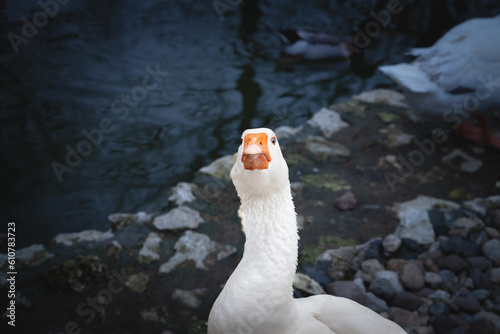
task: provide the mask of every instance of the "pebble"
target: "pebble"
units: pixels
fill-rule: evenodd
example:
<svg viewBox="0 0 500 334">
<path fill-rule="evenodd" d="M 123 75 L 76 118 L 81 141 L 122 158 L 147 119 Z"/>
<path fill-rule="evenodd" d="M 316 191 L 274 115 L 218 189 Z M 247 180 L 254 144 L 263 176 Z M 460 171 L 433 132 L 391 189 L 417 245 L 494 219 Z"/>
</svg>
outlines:
<svg viewBox="0 0 500 334">
<path fill-rule="evenodd" d="M 382 265 L 378 259 L 366 259 L 368 260 L 364 260 L 361 264 L 361 269 L 366 273 L 374 276 L 378 271 L 385 270 L 384 266 Z"/>
<path fill-rule="evenodd" d="M 473 314 L 479 312 L 481 309 L 481 305 L 472 292 L 466 289 L 460 289 L 455 299 L 455 303 L 462 312 Z"/>
<path fill-rule="evenodd" d="M 455 236 L 445 239 L 440 245 L 441 249 L 446 253 L 454 253 L 460 255 L 467 256 L 465 257 L 471 256 L 475 256 L 479 254 L 479 246 L 473 242 Z"/>
<path fill-rule="evenodd" d="M 500 228 L 500 209 L 490 210 L 489 215 L 490 221 L 493 228 L 497 229 L 497 232 Z"/>
<path fill-rule="evenodd" d="M 325 290 L 322 288 L 320 284 L 307 275 L 302 273 L 296 273 L 295 276 L 293 283 L 293 287 L 298 290 L 305 292 L 310 295 L 325 294 Z M 353 284 L 355 283 L 349 282 Z"/>
<path fill-rule="evenodd" d="M 201 305 L 202 301 L 202 299 L 206 293 L 205 289 L 197 288 L 199 289 L 189 290 L 175 289 L 172 295 L 172 299 L 181 301 L 184 305 L 190 308 L 197 308 Z"/>
<path fill-rule="evenodd" d="M 500 268 L 495 268 L 491 270 L 490 274 L 490 278 L 491 282 L 496 283 L 494 284 L 500 283 Z"/>
<path fill-rule="evenodd" d="M 500 266 L 500 240 L 496 239 L 491 239 L 483 244 L 482 247 L 482 251 L 485 256 L 490 260 L 492 261 L 495 266 Z"/>
<path fill-rule="evenodd" d="M 443 279 L 438 273 L 432 272 L 426 272 L 424 276 L 424 280 L 430 287 L 435 288 L 436 288 L 442 283 Z"/>
<path fill-rule="evenodd" d="M 342 120 L 339 113 L 333 110 L 327 108 L 323 108 L 316 112 L 310 120 L 307 121 L 307 124 L 313 127 L 318 128 L 322 132 L 325 137 L 330 138 L 334 134 L 339 131 L 346 126 L 350 125 Z"/>
<path fill-rule="evenodd" d="M 473 268 L 469 270 L 469 276 L 472 280 L 474 284 L 475 287 L 479 289 L 487 289 L 491 288 L 491 280 L 489 276 L 478 269 Z"/>
<path fill-rule="evenodd" d="M 341 196 L 337 198 L 335 202 L 335 206 L 339 209 L 344 211 L 353 209 L 357 206 L 357 202 L 356 198 L 352 192 L 348 191 Z"/>
<path fill-rule="evenodd" d="M 390 282 L 395 292 L 399 292 L 404 291 L 404 290 L 399 280 L 398 274 L 395 272 L 387 270 L 381 270 L 376 273 L 375 278 L 383 278 Z"/>
<path fill-rule="evenodd" d="M 455 254 L 451 254 L 449 255 L 444 257 L 438 260 L 438 266 L 442 269 L 447 269 L 453 271 L 454 273 L 458 273 L 464 270 L 467 266 L 467 262 L 461 257 Z"/>
<path fill-rule="evenodd" d="M 393 306 L 399 307 L 410 311 L 414 311 L 418 309 L 423 303 L 423 302 L 419 297 L 412 293 L 404 291 L 398 293 L 396 293 L 390 301 L 390 305 Z"/>
<path fill-rule="evenodd" d="M 420 269 L 415 263 L 412 262 L 405 265 L 402 270 L 401 277 L 402 285 L 411 290 L 417 290 L 423 288 L 424 284 L 424 278 L 422 273 Z"/>
<path fill-rule="evenodd" d="M 162 240 L 158 233 L 154 232 L 150 232 L 143 245 L 138 255 L 138 262 L 148 264 L 154 261 L 158 261 L 160 258 L 160 245 Z"/>
<path fill-rule="evenodd" d="M 368 290 L 369 291 L 375 294 L 376 296 L 385 300 L 389 300 L 394 296 L 395 292 L 394 288 L 388 280 L 384 278 L 376 278 L 371 282 L 369 287 Z"/>
<path fill-rule="evenodd" d="M 196 187 L 194 184 L 185 182 L 179 182 L 176 186 L 172 187 L 169 193 L 168 201 L 175 202 L 177 206 L 180 206 L 192 202 L 196 199 L 193 193 L 193 191 Z"/>
</svg>

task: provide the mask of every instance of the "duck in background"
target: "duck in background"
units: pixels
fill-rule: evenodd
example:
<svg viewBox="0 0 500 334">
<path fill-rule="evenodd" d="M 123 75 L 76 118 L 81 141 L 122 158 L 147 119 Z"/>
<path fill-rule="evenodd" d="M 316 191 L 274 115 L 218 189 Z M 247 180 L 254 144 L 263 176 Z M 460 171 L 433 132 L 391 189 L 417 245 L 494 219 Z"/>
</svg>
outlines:
<svg viewBox="0 0 500 334">
<path fill-rule="evenodd" d="M 346 38 L 337 36 L 334 34 L 329 32 L 316 30 L 286 29 L 279 28 L 279 37 L 284 46 L 283 45 L 282 53 L 291 61 L 295 61 L 301 59 L 312 60 L 345 58 L 348 51 L 346 47 L 349 40 Z"/>
<path fill-rule="evenodd" d="M 410 110 L 410 117 L 414 120 L 423 120 L 435 118 L 441 118 L 467 140 L 480 141 L 486 144 L 500 149 L 500 137 L 496 136 L 490 132 L 487 122 L 487 118 L 500 108 L 500 15 L 489 18 L 477 18 L 466 21 L 454 27 L 444 35 L 432 46 L 425 48 L 414 48 L 409 51 L 410 55 L 417 57 L 413 62 L 382 66 L 378 69 L 394 80 L 402 89 Z M 472 114 L 478 118 L 479 128 L 473 124 L 465 122 Z"/>
</svg>

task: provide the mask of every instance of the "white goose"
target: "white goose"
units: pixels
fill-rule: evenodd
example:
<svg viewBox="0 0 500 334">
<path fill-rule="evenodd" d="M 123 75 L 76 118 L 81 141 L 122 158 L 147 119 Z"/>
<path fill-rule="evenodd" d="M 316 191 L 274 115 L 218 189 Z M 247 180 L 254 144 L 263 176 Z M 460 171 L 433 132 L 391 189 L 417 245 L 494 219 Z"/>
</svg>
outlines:
<svg viewBox="0 0 500 334">
<path fill-rule="evenodd" d="M 298 236 L 294 206 L 292 198 L 287 165 L 284 159 L 274 132 L 265 128 L 245 130 L 242 136 L 242 143 L 239 148 L 236 162 L 231 171 L 230 175 L 240 198 L 246 219 L 246 239 L 243 258 L 228 280 L 224 288 L 213 305 L 208 322 L 208 334 L 302 334 L 363 334 L 370 333 L 401 334 L 405 332 L 402 328 L 367 308 L 348 299 L 326 295 L 319 295 L 294 300 L 292 285 L 297 264 Z"/>
<path fill-rule="evenodd" d="M 412 119 L 440 118 L 449 124 L 467 139 L 477 141 L 482 141 L 500 149 L 500 139 L 490 133 L 487 125 L 486 116 L 500 106 L 500 15 L 495 17 L 471 19 L 456 26 L 443 35 L 432 47 L 411 49 L 409 54 L 418 57 L 411 63 L 382 66 L 379 69 L 394 80 L 402 88 L 411 112 Z M 471 115 L 479 116 L 481 129 L 476 128 L 471 124 L 463 122 Z"/>
</svg>

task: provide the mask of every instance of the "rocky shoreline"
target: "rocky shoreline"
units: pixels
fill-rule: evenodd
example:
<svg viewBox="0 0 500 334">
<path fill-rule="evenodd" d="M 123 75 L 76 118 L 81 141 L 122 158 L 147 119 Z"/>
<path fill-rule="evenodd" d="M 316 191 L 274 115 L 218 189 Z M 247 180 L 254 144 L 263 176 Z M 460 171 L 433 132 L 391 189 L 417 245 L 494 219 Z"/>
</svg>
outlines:
<svg viewBox="0 0 500 334">
<path fill-rule="evenodd" d="M 428 132 L 408 122 L 402 96 L 392 91 L 381 90 L 362 94 L 350 100 L 319 111 L 300 128 L 282 127 L 276 130 L 288 162 L 301 238 L 298 274 L 294 284 L 296 297 L 320 293 L 327 293 L 352 299 L 397 322 L 410 333 L 500 333 L 500 195 L 497 160 L 490 162 L 484 148 L 469 145 L 459 151 L 462 141 L 453 138 L 433 149 L 440 154 L 428 155 L 426 161 L 417 167 L 406 152 L 424 143 Z M 17 280 L 16 285 L 16 329 L 39 333 L 204 333 L 210 307 L 241 257 L 244 240 L 238 209 L 239 202 L 228 176 L 234 157 L 226 156 L 201 169 L 192 183 L 180 183 L 172 189 L 163 209 L 155 213 L 117 213 L 109 216 L 109 231 L 87 231 L 57 235 L 49 246 L 35 245 L 16 251 Z M 0 254 L 0 292 L 7 294 L 7 255 Z M 4 312 L 0 329 L 9 328 Z M 471 181 L 467 184 L 456 182 L 464 178 Z"/>
</svg>

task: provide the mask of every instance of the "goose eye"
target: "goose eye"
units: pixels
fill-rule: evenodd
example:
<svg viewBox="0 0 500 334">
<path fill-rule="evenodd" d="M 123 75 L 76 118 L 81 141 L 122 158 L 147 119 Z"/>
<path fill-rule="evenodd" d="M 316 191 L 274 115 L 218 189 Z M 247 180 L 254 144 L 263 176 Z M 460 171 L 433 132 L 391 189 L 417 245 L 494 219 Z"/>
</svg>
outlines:
<svg viewBox="0 0 500 334">
<path fill-rule="evenodd" d="M 276 143 L 276 138 L 274 137 L 271 138 L 271 143 L 275 145 Z"/>
</svg>

